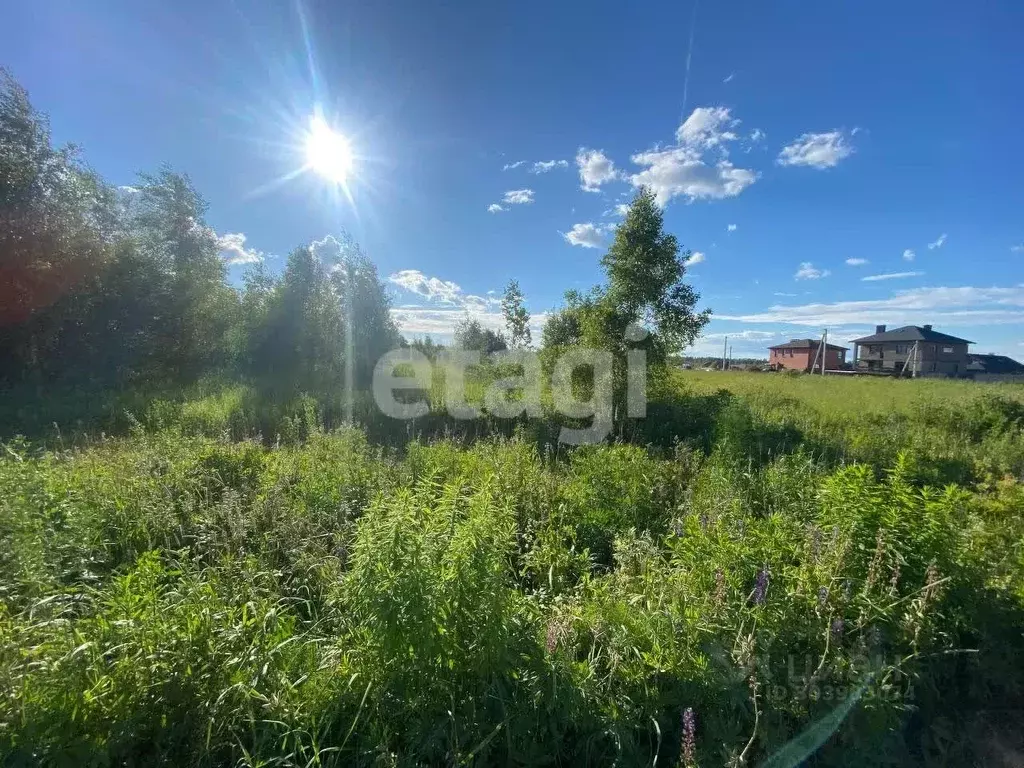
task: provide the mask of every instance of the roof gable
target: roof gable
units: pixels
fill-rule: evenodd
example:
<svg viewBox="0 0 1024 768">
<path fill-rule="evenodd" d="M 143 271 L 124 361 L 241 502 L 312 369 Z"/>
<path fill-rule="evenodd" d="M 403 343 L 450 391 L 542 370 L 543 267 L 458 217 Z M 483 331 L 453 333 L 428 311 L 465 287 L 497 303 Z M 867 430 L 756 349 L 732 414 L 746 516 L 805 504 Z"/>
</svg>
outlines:
<svg viewBox="0 0 1024 768">
<path fill-rule="evenodd" d="M 977 372 L 1004 374 L 1024 374 L 1024 365 L 1005 355 L 989 354 L 968 354 L 969 364 L 967 370 Z"/>
<path fill-rule="evenodd" d="M 972 341 L 935 331 L 930 328 L 925 328 L 911 325 L 870 335 L 852 341 L 857 344 L 895 342 L 906 342 L 923 341 L 953 344 L 972 344 Z"/>
<path fill-rule="evenodd" d="M 791 339 L 790 341 L 782 344 L 774 345 L 769 347 L 770 350 L 779 349 L 800 349 L 817 348 L 820 344 L 820 340 L 816 339 Z M 835 350 L 846 350 L 849 348 L 828 343 L 826 349 Z"/>
</svg>

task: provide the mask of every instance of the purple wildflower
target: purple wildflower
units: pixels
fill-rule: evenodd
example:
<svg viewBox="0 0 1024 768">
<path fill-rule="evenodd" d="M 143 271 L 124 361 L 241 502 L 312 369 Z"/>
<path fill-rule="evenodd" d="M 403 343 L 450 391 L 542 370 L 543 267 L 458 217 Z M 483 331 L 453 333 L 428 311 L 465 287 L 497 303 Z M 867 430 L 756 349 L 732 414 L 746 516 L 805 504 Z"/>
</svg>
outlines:
<svg viewBox="0 0 1024 768">
<path fill-rule="evenodd" d="M 825 586 L 820 586 L 818 592 L 818 608 L 824 608 L 829 596 L 829 589 Z"/>
<path fill-rule="evenodd" d="M 753 602 L 758 605 L 764 603 L 769 582 L 769 571 L 766 564 L 757 574 L 756 582 L 753 594 Z"/>
<path fill-rule="evenodd" d="M 709 523 L 709 519 L 707 513 L 700 513 L 699 520 L 700 526 L 703 531 L 707 530 Z"/>
<path fill-rule="evenodd" d="M 695 733 L 696 727 L 694 710 L 690 707 L 687 707 L 682 714 L 682 737 L 681 764 L 687 767 L 695 765 Z"/>
</svg>

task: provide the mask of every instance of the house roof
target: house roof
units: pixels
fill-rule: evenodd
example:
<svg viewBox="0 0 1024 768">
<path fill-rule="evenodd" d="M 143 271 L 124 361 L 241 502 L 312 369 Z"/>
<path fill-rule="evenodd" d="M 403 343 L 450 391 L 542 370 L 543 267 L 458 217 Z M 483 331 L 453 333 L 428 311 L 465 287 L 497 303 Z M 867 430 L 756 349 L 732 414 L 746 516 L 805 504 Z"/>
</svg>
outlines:
<svg viewBox="0 0 1024 768">
<path fill-rule="evenodd" d="M 968 354 L 969 363 L 967 367 L 968 371 L 999 374 L 1024 374 L 1024 365 L 1007 356 L 992 354 Z"/>
<path fill-rule="evenodd" d="M 788 342 L 781 344 L 769 347 L 769 349 L 796 349 L 817 348 L 821 342 L 817 339 L 793 339 Z M 832 344 L 827 344 L 827 349 L 840 350 L 847 350 L 848 348 Z"/>
<path fill-rule="evenodd" d="M 853 343 L 859 344 L 885 342 L 909 342 L 918 341 L 941 342 L 955 344 L 972 344 L 972 341 L 935 331 L 928 327 L 920 327 L 911 325 L 871 335 L 853 340 Z"/>
</svg>

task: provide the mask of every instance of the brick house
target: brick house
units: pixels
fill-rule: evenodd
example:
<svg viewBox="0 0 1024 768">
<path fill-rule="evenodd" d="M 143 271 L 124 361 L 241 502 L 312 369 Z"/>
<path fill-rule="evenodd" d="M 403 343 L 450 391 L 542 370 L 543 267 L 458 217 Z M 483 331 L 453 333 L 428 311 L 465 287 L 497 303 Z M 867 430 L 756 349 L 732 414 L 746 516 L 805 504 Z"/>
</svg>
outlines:
<svg viewBox="0 0 1024 768">
<path fill-rule="evenodd" d="M 854 340 L 854 369 L 900 374 L 904 372 L 922 375 L 964 376 L 971 361 L 968 352 L 968 345 L 975 342 L 934 331 L 931 325 L 917 326 L 907 326 L 888 331 L 885 325 L 878 325 L 875 334 Z"/>
<path fill-rule="evenodd" d="M 786 343 L 770 347 L 769 366 L 774 370 L 792 370 L 809 371 L 817 356 L 816 370 L 820 369 L 821 361 L 817 353 L 821 342 L 817 339 L 793 339 Z M 848 348 L 831 344 L 826 344 L 825 363 L 826 370 L 834 370 L 845 366 L 845 356 Z"/>
</svg>

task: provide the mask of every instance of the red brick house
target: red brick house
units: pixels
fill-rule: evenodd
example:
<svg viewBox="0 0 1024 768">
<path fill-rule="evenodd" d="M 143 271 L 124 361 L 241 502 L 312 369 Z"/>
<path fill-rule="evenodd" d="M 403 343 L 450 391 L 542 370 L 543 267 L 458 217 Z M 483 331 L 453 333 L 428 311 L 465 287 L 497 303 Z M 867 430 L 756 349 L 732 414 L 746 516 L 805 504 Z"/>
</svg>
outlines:
<svg viewBox="0 0 1024 768">
<path fill-rule="evenodd" d="M 774 370 L 791 370 L 810 371 L 811 367 L 815 360 L 821 342 L 817 339 L 793 339 L 786 343 L 770 347 L 769 366 Z M 845 366 L 845 356 L 848 348 L 827 343 L 825 355 L 825 370 L 835 370 Z M 814 370 L 820 370 L 821 360 L 819 355 Z"/>
</svg>

